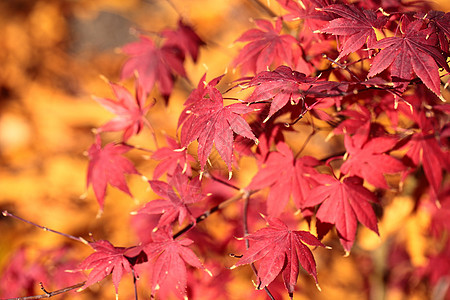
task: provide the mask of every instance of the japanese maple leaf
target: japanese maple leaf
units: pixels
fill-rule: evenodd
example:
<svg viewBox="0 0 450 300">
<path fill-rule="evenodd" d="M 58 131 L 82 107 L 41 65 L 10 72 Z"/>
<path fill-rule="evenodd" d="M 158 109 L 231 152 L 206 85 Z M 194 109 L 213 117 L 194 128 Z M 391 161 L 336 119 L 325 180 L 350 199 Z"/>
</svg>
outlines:
<svg viewBox="0 0 450 300">
<path fill-rule="evenodd" d="M 110 143 L 101 148 L 101 138 L 97 134 L 95 143 L 89 148 L 88 152 L 89 162 L 87 174 L 87 187 L 92 184 L 94 192 L 101 209 L 103 209 L 104 199 L 107 183 L 119 189 L 132 197 L 124 177 L 124 174 L 140 174 L 135 168 L 132 162 L 122 156 L 125 153 L 132 149 L 132 147 L 120 144 L 116 144 Z"/>
<path fill-rule="evenodd" d="M 182 147 L 186 147 L 195 140 L 198 140 L 198 157 L 203 173 L 205 164 L 214 144 L 218 152 L 228 167 L 229 172 L 231 177 L 231 168 L 233 152 L 234 133 L 253 140 L 257 143 L 257 139 L 252 132 L 249 125 L 241 115 L 255 110 L 243 104 L 239 103 L 223 106 L 223 98 L 219 90 L 211 84 L 206 84 L 205 90 L 202 93 L 201 89 L 197 89 L 192 92 L 201 97 L 193 100 L 188 101 L 193 104 L 186 107 L 180 116 L 178 124 L 182 127 L 180 137 Z M 213 83 L 217 84 L 218 80 L 212 80 Z"/>
<path fill-rule="evenodd" d="M 267 200 L 267 213 L 272 216 L 279 216 L 285 207 L 291 195 L 297 208 L 303 209 L 306 195 L 308 194 L 312 186 L 316 183 L 313 175 L 318 173 L 313 167 L 318 165 L 318 161 L 311 157 L 307 156 L 295 159 L 291 150 L 287 144 L 281 142 L 277 144 L 277 151 L 271 152 L 268 156 L 265 166 L 255 175 L 248 187 L 251 190 L 258 190 L 266 187 L 270 187 L 270 191 Z"/>
<path fill-rule="evenodd" d="M 325 223 L 334 224 L 338 233 L 342 245 L 347 252 L 349 252 L 355 239 L 357 224 L 358 221 L 371 230 L 378 234 L 377 219 L 370 203 L 374 203 L 378 202 L 373 193 L 368 190 L 362 185 L 363 181 L 358 177 L 354 176 L 345 178 L 342 182 L 333 176 L 325 174 L 315 175 L 315 179 L 320 185 L 313 188 L 307 197 L 304 205 L 307 207 L 313 207 L 316 205 L 321 204 L 317 211 L 316 216 L 319 221 Z"/>
<path fill-rule="evenodd" d="M 159 85 L 159 90 L 161 94 L 167 101 L 173 89 L 174 77 L 175 74 L 185 77 L 186 73 L 183 65 L 184 59 L 184 53 L 177 47 L 168 45 L 158 48 L 150 38 L 144 36 L 140 36 L 140 41 L 125 45 L 122 49 L 130 57 L 125 63 L 122 68 L 121 77 L 123 79 L 135 76 L 136 71 L 138 74 L 138 82 L 145 93 L 149 93 L 157 81 Z"/>
<path fill-rule="evenodd" d="M 357 109 L 347 109 L 339 113 L 339 114 L 348 118 L 340 123 L 333 131 L 334 134 L 355 134 L 358 130 L 360 128 L 364 126 L 371 121 L 371 113 L 365 106 L 357 105 L 354 107 Z"/>
<path fill-rule="evenodd" d="M 366 142 L 361 142 L 365 140 L 359 139 L 359 131 L 353 137 L 346 135 L 344 140 L 347 153 L 350 155 L 341 167 L 341 172 L 350 176 L 354 176 L 355 175 L 363 178 L 373 185 L 380 188 L 388 189 L 389 187 L 384 176 L 384 174 L 399 172 L 405 170 L 405 166 L 398 160 L 386 153 L 394 147 L 398 141 L 394 138 L 385 136 L 386 137 L 379 137 L 371 138 Z"/>
<path fill-rule="evenodd" d="M 279 66 L 273 71 L 264 71 L 259 73 L 245 84 L 245 88 L 255 87 L 254 91 L 247 100 L 249 102 L 259 102 L 271 99 L 270 110 L 265 122 L 274 114 L 286 105 L 289 101 L 294 104 L 298 104 L 302 100 L 302 104 L 308 90 L 316 80 L 316 79 L 308 77 L 304 74 L 293 70 L 286 66 Z"/>
<path fill-rule="evenodd" d="M 428 26 L 432 28 L 438 36 L 439 42 L 440 47 L 443 52 L 448 53 L 450 49 L 449 50 L 450 30 L 450 12 L 444 13 L 446 12 L 432 10 L 426 13 L 418 13 L 414 16 L 419 19 L 425 19 L 429 20 Z"/>
<path fill-rule="evenodd" d="M 182 49 L 185 55 L 190 55 L 193 61 L 196 62 L 197 60 L 199 49 L 202 46 L 206 44 L 197 34 L 192 27 L 184 23 L 182 19 L 178 19 L 178 28 L 175 30 L 169 30 L 169 29 L 162 31 L 162 35 L 166 38 L 164 45 L 169 46 L 174 46 Z"/>
<path fill-rule="evenodd" d="M 151 157 L 151 158 L 155 160 L 159 160 L 160 162 L 155 168 L 153 172 L 153 179 L 156 180 L 160 178 L 165 172 L 171 177 L 175 172 L 177 166 L 181 166 L 184 172 L 187 176 L 191 176 L 192 174 L 191 166 L 189 162 L 193 162 L 194 158 L 189 154 L 187 153 L 187 149 L 179 150 L 182 148 L 178 142 L 174 139 L 168 136 L 166 136 L 168 147 L 163 147 L 156 150 Z"/>
<path fill-rule="evenodd" d="M 150 105 L 145 106 L 146 96 L 138 84 L 136 87 L 136 95 L 134 98 L 126 88 L 120 85 L 110 82 L 110 85 L 116 97 L 117 101 L 111 99 L 105 98 L 94 97 L 94 99 L 111 112 L 117 115 L 116 117 L 99 128 L 99 132 L 116 131 L 124 130 L 123 137 L 123 141 L 127 141 L 132 136 L 139 133 L 145 125 L 151 128 L 151 127 L 148 121 L 145 117 L 150 107 Z"/>
<path fill-rule="evenodd" d="M 422 163 L 424 171 L 431 188 L 436 196 L 442 183 L 442 168 L 446 169 L 450 172 L 450 155 L 442 149 L 435 137 L 434 129 L 431 121 L 422 110 L 415 117 L 419 124 L 421 130 L 413 134 L 406 145 L 408 149 L 406 156 L 411 159 L 415 166 L 417 166 Z"/>
<path fill-rule="evenodd" d="M 112 275 L 112 280 L 116 291 L 116 295 L 118 295 L 118 286 L 123 275 L 132 271 L 133 267 L 124 255 L 129 248 L 115 247 L 108 241 L 104 240 L 89 243 L 89 245 L 96 251 L 88 256 L 79 266 L 79 270 L 87 270 L 92 269 L 84 285 L 80 289 L 82 290 L 93 284 L 102 280 L 111 273 Z"/>
<path fill-rule="evenodd" d="M 432 28 L 422 29 L 423 21 L 417 20 L 409 23 L 405 17 L 402 26 L 404 33 L 403 37 L 389 37 L 382 39 L 374 44 L 372 48 L 377 49 L 382 49 L 376 56 L 373 61 L 367 77 L 372 77 L 386 69 L 391 65 L 391 77 L 395 77 L 405 81 L 410 81 L 413 77 L 413 71 L 422 81 L 427 87 L 437 95 L 440 95 L 440 81 L 438 65 L 445 68 L 446 70 L 450 70 L 446 61 L 441 52 L 435 47 L 437 40 Z"/>
<path fill-rule="evenodd" d="M 152 293 L 154 295 L 158 291 L 167 295 L 170 290 L 180 299 L 186 299 L 187 276 L 186 263 L 196 268 L 204 270 L 211 275 L 209 271 L 204 267 L 195 254 L 188 246 L 192 245 L 193 241 L 189 239 L 174 240 L 169 232 L 165 230 L 158 230 L 152 234 L 153 241 L 141 247 L 147 255 L 148 259 L 154 259 L 152 266 Z"/>
<path fill-rule="evenodd" d="M 282 19 L 278 18 L 275 24 L 275 28 L 268 20 L 255 20 L 255 24 L 261 29 L 250 29 L 240 36 L 235 42 L 250 42 L 242 49 L 237 57 L 232 63 L 234 67 L 240 65 L 242 74 L 252 73 L 256 73 L 267 70 L 273 62 L 274 65 L 279 65 L 283 63 L 291 64 L 293 61 L 293 54 L 292 50 L 294 46 L 298 45 L 298 41 L 291 35 L 280 35 L 282 27 Z"/>
<path fill-rule="evenodd" d="M 202 200 L 205 196 L 201 192 L 201 185 L 200 181 L 197 177 L 189 181 L 188 175 L 182 173 L 182 168 L 178 166 L 173 176 L 171 177 L 170 184 L 160 181 L 152 180 L 149 183 L 154 192 L 163 198 L 154 200 L 147 203 L 143 208 L 138 211 L 139 214 L 162 214 L 157 227 L 161 227 L 169 225 L 178 218 L 178 222 L 180 226 L 187 217 L 194 222 L 195 220 L 190 211 L 187 205 L 195 203 Z"/>
<path fill-rule="evenodd" d="M 384 16 L 378 18 L 375 12 L 370 10 L 361 10 L 353 5 L 339 4 L 334 4 L 320 9 L 318 10 L 330 13 L 333 13 L 342 17 L 331 20 L 324 28 L 319 31 L 330 34 L 344 36 L 345 38 L 339 55 L 336 60 L 338 60 L 345 56 L 362 48 L 365 43 L 370 49 L 377 40 L 375 32 L 375 29 L 381 29 L 387 22 L 388 18 Z"/>
<path fill-rule="evenodd" d="M 324 245 L 315 237 L 307 231 L 298 231 L 290 230 L 287 225 L 277 218 L 267 217 L 268 227 L 260 229 L 254 233 L 249 235 L 244 238 L 250 241 L 250 246 L 239 261 L 231 268 L 233 269 L 239 266 L 259 261 L 259 265 L 257 274 L 258 278 L 258 284 L 257 288 L 261 289 L 267 286 L 282 272 L 283 279 L 287 290 L 292 299 L 299 272 L 299 265 L 301 265 L 309 274 L 313 276 L 317 285 L 317 277 L 316 264 L 312 252 L 305 244 L 324 247 Z"/>
</svg>

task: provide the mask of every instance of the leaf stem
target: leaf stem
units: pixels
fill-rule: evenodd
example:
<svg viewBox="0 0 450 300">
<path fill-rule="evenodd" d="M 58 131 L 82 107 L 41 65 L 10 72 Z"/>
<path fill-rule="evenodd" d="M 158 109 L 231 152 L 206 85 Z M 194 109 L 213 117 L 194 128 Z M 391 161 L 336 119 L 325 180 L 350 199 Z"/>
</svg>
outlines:
<svg viewBox="0 0 450 300">
<path fill-rule="evenodd" d="M 27 300 L 38 299 L 49 298 L 60 294 L 65 293 L 78 288 L 82 287 L 85 283 L 85 281 L 73 285 L 59 290 L 57 290 L 52 292 L 48 292 L 43 286 L 40 282 L 41 289 L 45 294 L 31 296 L 21 297 L 12 298 L 4 299 L 5 300 Z"/>
<path fill-rule="evenodd" d="M 242 189 L 228 182 L 214 176 L 211 173 L 207 172 L 209 173 L 205 173 L 204 176 L 220 183 L 236 190 L 240 191 Z"/>
<path fill-rule="evenodd" d="M 81 237 L 77 237 L 64 233 L 58 231 L 39 225 L 35 223 L 22 218 L 11 213 L 6 210 L 5 210 L 1 213 L 6 217 L 11 217 L 13 218 L 29 224 L 42 229 L 45 231 L 47 231 L 58 234 L 65 237 L 81 242 L 85 244 L 89 244 L 88 243 L 85 239 Z"/>
<path fill-rule="evenodd" d="M 198 223 L 206 219 L 210 215 L 215 212 L 220 210 L 237 201 L 243 198 L 243 196 L 247 193 L 252 195 L 253 191 L 240 190 L 240 192 L 233 196 L 213 207 L 196 218 L 195 221 L 190 223 L 173 235 L 173 239 L 175 239 L 188 231 L 192 228 Z"/>
</svg>

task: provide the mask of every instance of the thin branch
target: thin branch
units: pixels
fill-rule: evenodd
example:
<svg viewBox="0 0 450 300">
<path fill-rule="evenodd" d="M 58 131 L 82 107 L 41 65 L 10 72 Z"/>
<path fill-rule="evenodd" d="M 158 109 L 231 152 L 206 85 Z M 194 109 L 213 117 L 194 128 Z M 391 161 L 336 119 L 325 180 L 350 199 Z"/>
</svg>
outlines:
<svg viewBox="0 0 450 300">
<path fill-rule="evenodd" d="M 272 18 L 278 17 L 276 16 L 278 15 L 274 12 L 268 7 L 262 4 L 260 1 L 256 0 L 251 0 L 250 2 L 254 3 L 255 5 L 267 14 Z"/>
<path fill-rule="evenodd" d="M 22 218 L 13 214 L 12 214 L 5 210 L 5 211 L 2 212 L 3 216 L 7 217 L 11 217 L 13 218 L 29 224 L 42 229 L 45 231 L 47 231 L 58 234 L 65 237 L 81 242 L 85 244 L 89 244 L 85 239 L 81 237 L 77 237 L 67 234 L 61 232 L 42 226 L 35 223 Z"/>
<path fill-rule="evenodd" d="M 236 190 L 240 191 L 241 189 L 238 187 L 228 182 L 214 176 L 211 173 L 207 172 L 209 173 L 205 173 L 204 176 L 220 183 Z"/>
<path fill-rule="evenodd" d="M 243 198 L 244 198 L 244 203 L 243 220 L 244 236 L 246 236 L 249 234 L 248 225 L 248 220 L 247 220 L 249 201 L 250 197 L 250 193 L 246 193 Z M 265 286 L 264 289 L 268 296 L 271 300 L 275 300 L 275 299 L 271 293 L 267 286 Z M 258 272 L 254 264 L 255 263 L 251 263 L 251 268 L 256 276 L 258 276 Z M 245 238 L 245 245 L 246 249 L 249 249 L 250 245 L 249 240 Z"/>
<path fill-rule="evenodd" d="M 195 221 L 187 225 L 183 228 L 173 235 L 173 239 L 174 239 L 180 236 L 188 231 L 192 228 L 198 223 L 206 219 L 210 215 L 215 212 L 220 210 L 237 201 L 243 198 L 243 197 L 246 193 L 249 194 L 255 193 L 253 191 L 249 192 L 244 190 L 242 190 L 234 196 L 224 201 L 205 212 L 201 215 L 197 217 Z"/>
<path fill-rule="evenodd" d="M 60 294 L 65 293 L 78 288 L 82 287 L 85 283 L 85 281 L 73 285 L 59 290 L 57 290 L 52 292 L 48 292 L 40 282 L 41 289 L 45 294 L 30 296 L 13 298 L 3 299 L 6 300 L 27 300 L 38 299 L 49 298 Z"/>
<path fill-rule="evenodd" d="M 136 274 L 134 270 L 134 268 L 130 269 L 132 270 L 133 280 L 134 290 L 135 296 L 135 300 L 138 300 L 137 282 L 137 279 Z"/>
</svg>

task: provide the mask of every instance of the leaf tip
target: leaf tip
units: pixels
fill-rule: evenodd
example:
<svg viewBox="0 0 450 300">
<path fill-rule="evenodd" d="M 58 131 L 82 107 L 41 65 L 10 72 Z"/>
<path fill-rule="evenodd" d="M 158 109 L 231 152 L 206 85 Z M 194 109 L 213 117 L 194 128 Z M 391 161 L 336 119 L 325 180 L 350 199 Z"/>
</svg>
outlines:
<svg viewBox="0 0 450 300">
<path fill-rule="evenodd" d="M 10 215 L 9 214 L 7 210 L 3 210 L 5 211 L 2 211 L 2 215 L 6 217 Z"/>
<path fill-rule="evenodd" d="M 318 283 L 316 283 L 316 287 L 320 293 L 322 290 Z"/>
<path fill-rule="evenodd" d="M 230 267 L 230 270 L 232 270 L 236 268 L 236 265 L 234 265 Z"/>
<path fill-rule="evenodd" d="M 205 272 L 211 277 L 213 277 L 213 275 L 211 271 L 209 269 L 205 268 Z"/>
<path fill-rule="evenodd" d="M 345 249 L 344 257 L 349 257 L 350 253 L 350 251 L 346 250 Z"/>
<path fill-rule="evenodd" d="M 229 171 L 228 178 L 228 180 L 231 180 L 232 176 L 232 171 Z"/>
<path fill-rule="evenodd" d="M 100 79 L 109 84 L 110 84 L 109 78 L 108 80 L 107 77 L 101 74 L 99 75 Z"/>
</svg>

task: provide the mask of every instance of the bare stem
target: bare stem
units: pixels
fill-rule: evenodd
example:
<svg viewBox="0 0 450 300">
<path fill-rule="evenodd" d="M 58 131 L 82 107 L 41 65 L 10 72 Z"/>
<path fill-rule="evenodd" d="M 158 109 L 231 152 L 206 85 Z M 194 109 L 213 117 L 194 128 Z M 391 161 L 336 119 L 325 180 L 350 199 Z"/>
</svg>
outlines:
<svg viewBox="0 0 450 300">
<path fill-rule="evenodd" d="M 133 268 L 130 270 L 132 270 L 133 280 L 134 290 L 135 296 L 135 300 L 138 300 L 137 282 L 136 274 Z"/>
<path fill-rule="evenodd" d="M 197 217 L 195 221 L 187 225 L 179 231 L 173 235 L 173 239 L 174 239 L 180 236 L 188 231 L 192 228 L 198 223 L 206 219 L 210 215 L 215 212 L 220 210 L 237 201 L 243 198 L 245 194 L 249 194 L 254 192 L 250 192 L 243 190 L 241 190 L 241 191 L 232 197 L 224 201 L 205 212 L 201 215 Z"/>
<path fill-rule="evenodd" d="M 240 191 L 242 189 L 228 182 L 214 176 L 211 173 L 207 172 L 209 173 L 205 173 L 204 176 L 212 179 L 213 180 L 225 185 L 236 190 Z"/>
<path fill-rule="evenodd" d="M 61 232 L 42 226 L 35 223 L 22 218 L 13 214 L 12 214 L 5 210 L 5 211 L 2 212 L 3 216 L 7 217 L 11 217 L 13 218 L 29 224 L 42 229 L 45 231 L 47 231 L 58 234 L 65 237 L 81 242 L 85 244 L 88 244 L 88 242 L 84 239 L 81 237 L 77 237 L 67 234 Z"/>
<path fill-rule="evenodd" d="M 30 296 L 13 298 L 3 299 L 6 300 L 27 300 L 38 299 L 49 298 L 60 294 L 65 293 L 78 288 L 82 287 L 85 283 L 85 281 L 73 285 L 59 290 L 58 290 L 51 292 L 47 291 L 41 283 L 40 284 L 41 289 L 44 293 L 45 294 Z"/>
</svg>

